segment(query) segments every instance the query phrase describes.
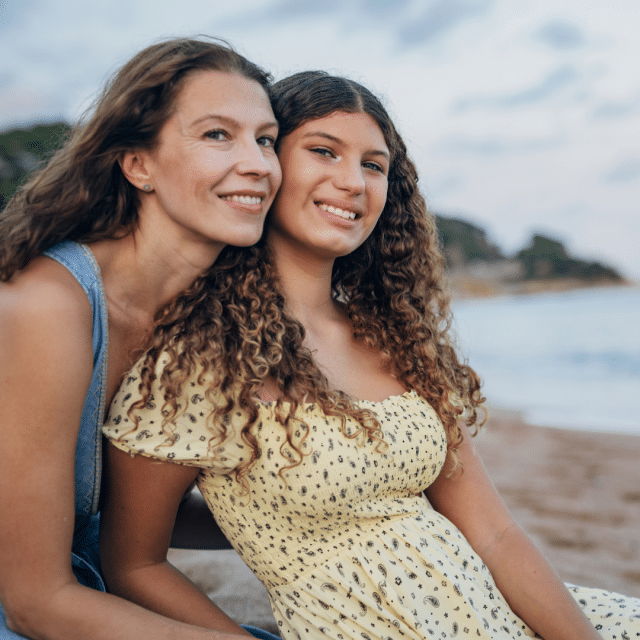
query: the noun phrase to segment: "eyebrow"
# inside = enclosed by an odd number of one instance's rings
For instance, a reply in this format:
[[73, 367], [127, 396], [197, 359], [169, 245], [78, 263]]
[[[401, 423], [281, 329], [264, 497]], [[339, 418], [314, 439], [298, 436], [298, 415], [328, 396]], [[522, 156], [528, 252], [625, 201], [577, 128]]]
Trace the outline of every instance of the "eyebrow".
[[[303, 138], [316, 137], [320, 137], [328, 140], [337, 144], [345, 144], [341, 139], [334, 136], [323, 131], [313, 131], [315, 132], [310, 132], [304, 135]], [[367, 155], [382, 156], [388, 160], [390, 156], [388, 152], [381, 150], [372, 149], [367, 151]]]
[[[190, 126], [196, 126], [208, 120], [216, 120], [231, 126], [240, 126], [239, 121], [231, 117], [218, 114], [206, 114], [192, 122]], [[278, 123], [274, 120], [269, 120], [260, 124], [258, 128], [261, 129], [274, 128], [278, 128]]]

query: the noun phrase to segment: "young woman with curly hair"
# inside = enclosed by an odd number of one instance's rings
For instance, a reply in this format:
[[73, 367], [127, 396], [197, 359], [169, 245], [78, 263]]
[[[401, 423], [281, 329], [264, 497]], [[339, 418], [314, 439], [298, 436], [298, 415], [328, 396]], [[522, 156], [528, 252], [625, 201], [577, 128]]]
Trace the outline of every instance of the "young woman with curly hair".
[[224, 533], [268, 590], [282, 638], [313, 640], [324, 637], [347, 640], [447, 637], [514, 638], [539, 634], [547, 640], [601, 638], [575, 600], [598, 601], [608, 634], [640, 632], [640, 621], [629, 622], [635, 602], [623, 600], [626, 611], [594, 590], [580, 590], [572, 596], [506, 510], [474, 452], [470, 433], [483, 403], [477, 374], [459, 360], [449, 330], [451, 318], [435, 224], [417, 188], [417, 175], [402, 140], [379, 101], [360, 84], [320, 72], [304, 72], [275, 84], [273, 106], [280, 125], [278, 151], [284, 182], [270, 211], [264, 239], [254, 248], [225, 250], [215, 268], [168, 308], [155, 333], [153, 347], [140, 360], [115, 397], [104, 431], [109, 439], [109, 477], [100, 553], [109, 588], [162, 613], [202, 626], [215, 625], [219, 612], [185, 590], [169, 594], [136, 576], [136, 567], [157, 565], [170, 574], [165, 555], [176, 506], [185, 488], [195, 479]]
[[278, 129], [269, 101], [270, 75], [221, 42], [202, 38], [166, 40], [139, 52], [117, 72], [62, 149], [25, 184], [0, 215], [0, 373], [0, 639], [27, 638], [46, 640], [146, 638], [213, 639], [251, 637], [247, 632], [222, 615], [217, 632], [181, 624], [106, 593], [99, 563], [98, 538], [102, 427], [105, 412], [124, 375], [147, 346], [159, 310], [210, 269], [225, 244], [250, 245], [261, 237], [265, 216], [281, 180], [274, 144]]

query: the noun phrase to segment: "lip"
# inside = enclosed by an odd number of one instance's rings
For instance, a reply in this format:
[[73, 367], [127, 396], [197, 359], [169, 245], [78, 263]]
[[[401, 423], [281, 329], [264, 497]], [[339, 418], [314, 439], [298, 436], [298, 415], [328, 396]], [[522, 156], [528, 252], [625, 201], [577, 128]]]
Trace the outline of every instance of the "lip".
[[[362, 206], [352, 201], [332, 198], [319, 198], [314, 200], [314, 204], [325, 214], [352, 224], [364, 215], [364, 210]], [[348, 220], [339, 216], [326, 211], [319, 206], [324, 205], [336, 208], [356, 214], [354, 220]]]

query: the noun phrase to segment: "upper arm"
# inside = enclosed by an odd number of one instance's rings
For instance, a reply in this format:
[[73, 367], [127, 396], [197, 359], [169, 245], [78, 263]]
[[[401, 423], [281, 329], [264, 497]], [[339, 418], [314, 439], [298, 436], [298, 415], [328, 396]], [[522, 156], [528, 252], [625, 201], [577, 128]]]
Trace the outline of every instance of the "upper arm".
[[11, 281], [0, 285], [0, 443], [0, 595], [5, 603], [33, 591], [46, 592], [46, 583], [73, 579], [69, 554], [73, 532], [75, 508], [74, 480], [75, 452], [81, 416], [93, 369], [91, 308], [85, 293], [72, 275], [63, 266], [41, 257]]
[[177, 510], [182, 497], [199, 473], [197, 468], [153, 459], [142, 455], [132, 455], [109, 444], [105, 448], [106, 475], [103, 479], [100, 542], [100, 553], [103, 572], [111, 590], [127, 571], [165, 561]]
[[462, 533], [479, 555], [503, 533], [514, 521], [506, 506], [500, 497], [475, 450], [469, 430], [463, 424], [462, 428], [463, 440], [457, 452], [458, 466], [451, 473], [453, 466], [453, 458], [450, 453], [444, 467], [436, 480], [425, 492], [434, 509], [451, 521]]

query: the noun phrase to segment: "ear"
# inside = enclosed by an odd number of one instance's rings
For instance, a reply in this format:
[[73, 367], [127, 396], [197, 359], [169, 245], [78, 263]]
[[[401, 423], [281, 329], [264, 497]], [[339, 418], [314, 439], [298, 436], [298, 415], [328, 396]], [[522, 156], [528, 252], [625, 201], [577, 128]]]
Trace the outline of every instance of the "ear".
[[152, 177], [149, 168], [150, 163], [147, 154], [141, 151], [133, 151], [126, 151], [119, 160], [122, 172], [126, 178], [132, 185], [141, 190], [148, 191], [153, 189]]

